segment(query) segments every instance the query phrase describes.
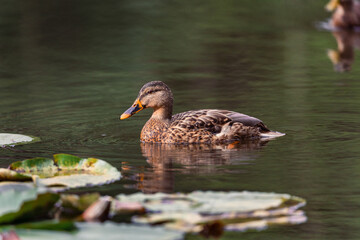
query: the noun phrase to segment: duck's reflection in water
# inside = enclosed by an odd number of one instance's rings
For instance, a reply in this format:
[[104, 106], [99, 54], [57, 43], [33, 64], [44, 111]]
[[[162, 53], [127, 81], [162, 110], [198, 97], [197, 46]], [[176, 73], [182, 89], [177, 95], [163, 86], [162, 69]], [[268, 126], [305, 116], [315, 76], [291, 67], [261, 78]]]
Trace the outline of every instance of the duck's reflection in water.
[[354, 60], [355, 53], [355, 49], [360, 49], [360, 32], [353, 31], [347, 30], [339, 30], [332, 33], [337, 42], [338, 50], [328, 50], [328, 58], [332, 61], [335, 71], [340, 72], [350, 71]]
[[203, 175], [211, 173], [215, 173], [220, 165], [243, 164], [249, 163], [255, 159], [259, 149], [265, 145], [268, 141], [258, 140], [256, 141], [240, 142], [224, 145], [211, 145], [199, 144], [181, 145], [165, 144], [143, 143], [141, 145], [142, 154], [147, 160], [151, 167], [143, 172], [139, 174], [137, 188], [142, 191], [147, 193], [164, 192], [174, 192], [175, 173], [189, 174], [194, 175]]

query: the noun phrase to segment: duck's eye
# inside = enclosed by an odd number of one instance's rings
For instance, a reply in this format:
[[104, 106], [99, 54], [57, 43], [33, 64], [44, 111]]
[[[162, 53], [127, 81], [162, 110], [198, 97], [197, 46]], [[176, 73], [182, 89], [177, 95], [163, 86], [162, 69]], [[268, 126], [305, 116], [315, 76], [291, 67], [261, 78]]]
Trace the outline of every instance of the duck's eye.
[[146, 94], [150, 94], [160, 91], [159, 89], [156, 89], [154, 90], [145, 91], [147, 92], [144, 94], [148, 95]]
[[158, 92], [160, 90], [150, 90], [145, 94], [151, 94], [155, 92]]

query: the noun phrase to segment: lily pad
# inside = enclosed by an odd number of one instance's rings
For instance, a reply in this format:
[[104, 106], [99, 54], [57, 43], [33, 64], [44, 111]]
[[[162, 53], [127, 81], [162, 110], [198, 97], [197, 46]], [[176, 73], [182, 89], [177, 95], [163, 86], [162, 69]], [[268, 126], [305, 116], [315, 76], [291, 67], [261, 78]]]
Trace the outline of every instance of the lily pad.
[[47, 216], [48, 212], [47, 211], [54, 206], [54, 205], [59, 198], [58, 194], [50, 193], [42, 193], [39, 189], [34, 187], [32, 183], [1, 182], [0, 185], [0, 224], [7, 223], [11, 223], [15, 221], [20, 222], [35, 219], [39, 217]]
[[42, 174], [41, 173], [49, 174], [50, 176], [54, 174], [55, 171], [57, 171], [57, 167], [55, 165], [53, 160], [52, 159], [40, 158], [32, 158], [34, 159], [29, 159], [21, 161], [13, 162], [15, 163], [10, 164], [9, 169], [12, 170], [19, 172], [28, 173], [32, 173], [33, 176], [36, 173]]
[[[201, 191], [196, 191], [188, 194], [179, 193], [173, 194], [167, 194], [163, 193], [149, 194], [137, 193], [130, 195], [121, 194], [116, 197], [121, 201], [130, 202], [137, 202], [142, 203], [147, 210], [154, 212], [181, 212], [188, 211], [206, 214], [218, 214], [226, 212], [235, 212], [240, 213], [258, 210], [262, 210], [279, 207], [283, 203], [288, 200], [295, 199], [287, 194], [252, 192], [245, 191], [241, 192], [215, 192], [209, 191], [205, 192]], [[304, 202], [304, 199], [296, 198], [297, 202]]]
[[9, 146], [25, 144], [36, 142], [41, 140], [40, 139], [36, 137], [33, 137], [20, 134], [2, 133], [0, 133], [0, 146]]
[[9, 167], [9, 169], [0, 169], [0, 181], [8, 180], [21, 181], [33, 179], [36, 185], [40, 186], [55, 187], [60, 187], [60, 190], [64, 188], [70, 188], [100, 185], [113, 182], [121, 178], [120, 172], [114, 167], [108, 163], [102, 160], [93, 158], [79, 158], [79, 157], [67, 154], [55, 154], [54, 159], [38, 158], [29, 159], [12, 163]]
[[[147, 215], [133, 217], [133, 221], [137, 223], [148, 224], [157, 224], [164, 223], [164, 226], [172, 229], [176, 229], [188, 232], [201, 232], [206, 224], [216, 222], [220, 222], [225, 225], [230, 225], [224, 229], [233, 230], [237, 229], [241, 231], [248, 228], [252, 228], [254, 220], [259, 221], [264, 225], [275, 224], [295, 224], [307, 221], [304, 213], [298, 209], [305, 205], [305, 200], [300, 198], [291, 196], [287, 194], [266, 193], [254, 192], [214, 192], [210, 191], [204, 192], [200, 191], [196, 191], [188, 194], [176, 193], [178, 194], [163, 194], [165, 193], [149, 194], [137, 193], [130, 195], [126, 195], [122, 194], [117, 196], [120, 202], [135, 202], [142, 205], [148, 211]], [[258, 221], [257, 226], [261, 226]], [[233, 225], [241, 223], [243, 225]]]
[[73, 232], [69, 233], [65, 232], [37, 230], [29, 230], [15, 229], [16, 233], [20, 238], [22, 240], [40, 240], [44, 239], [71, 240], [81, 240], [85, 239], [90, 240], [94, 239], [95, 240], [101, 239], [114, 240], [122, 239], [141, 240], [178, 240], [183, 239], [184, 234], [181, 232], [172, 230], [168, 230], [161, 227], [139, 226], [128, 224], [118, 224], [110, 222], [107, 222], [103, 224], [97, 223], [75, 223], [79, 230], [77, 232]]
[[37, 195], [37, 189], [30, 183], [17, 183], [1, 182], [0, 185], [0, 216], [2, 216], [8, 213], [15, 212], [16, 212], [20, 209], [23, 202], [36, 199]]
[[71, 194], [62, 194], [61, 197], [61, 204], [62, 208], [66, 208], [76, 210], [79, 212], [82, 212], [86, 210], [89, 206], [101, 198], [99, 193], [88, 193], [86, 194], [81, 195]]
[[[44, 221], [37, 222], [33, 222], [18, 224], [16, 225], [16, 229], [33, 229], [42, 230], [61, 231], [65, 231], [69, 232], [72, 231], [77, 230], [77, 226], [76, 228], [74, 221], [64, 221], [50, 220], [46, 220]], [[15, 227], [11, 226], [10, 228], [11, 230]]]
[[0, 181], [31, 181], [32, 179], [32, 177], [27, 175], [22, 174], [15, 171], [13, 171], [9, 169], [0, 168]]

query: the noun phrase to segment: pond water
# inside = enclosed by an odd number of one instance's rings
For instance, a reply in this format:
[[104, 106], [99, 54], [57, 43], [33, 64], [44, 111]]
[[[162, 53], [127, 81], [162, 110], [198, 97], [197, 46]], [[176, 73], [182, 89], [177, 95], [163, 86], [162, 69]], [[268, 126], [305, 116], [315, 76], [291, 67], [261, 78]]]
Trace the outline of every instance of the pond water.
[[[48, 157], [55, 153], [67, 153], [87, 157], [95, 157], [108, 161], [122, 171], [123, 179], [110, 185], [77, 191], [99, 191], [103, 194], [131, 193], [140, 190], [146, 192], [190, 192], [194, 190], [242, 190], [287, 193], [308, 199], [304, 209], [308, 218], [306, 223], [294, 226], [274, 227], [262, 232], [228, 233], [221, 239], [360, 239], [360, 131], [358, 127], [360, 119], [360, 55], [355, 49], [354, 62], [348, 59], [347, 66], [352, 64], [351, 70], [345, 73], [337, 72], [327, 55], [327, 49], [338, 49], [334, 34], [315, 28], [317, 22], [326, 20], [330, 15], [324, 11], [325, 1], [302, 0], [286, 1], [273, 0], [179, 1], [31, 1], [21, 2], [8, 0], [1, 3], [0, 15], [0, 132], [19, 133], [41, 137], [42, 142], [0, 150], [0, 167], [7, 167], [11, 162], [34, 157]], [[139, 135], [142, 127], [151, 114], [151, 110], [145, 110], [129, 119], [120, 121], [119, 117], [133, 102], [141, 86], [151, 80], [162, 80], [171, 87], [175, 97], [174, 113], [193, 109], [214, 108], [233, 110], [261, 118], [271, 129], [286, 133], [286, 136], [267, 142], [253, 142], [241, 144], [232, 148], [228, 146], [191, 146], [177, 147], [139, 144]], [[199, 238], [191, 235], [189, 239]]]

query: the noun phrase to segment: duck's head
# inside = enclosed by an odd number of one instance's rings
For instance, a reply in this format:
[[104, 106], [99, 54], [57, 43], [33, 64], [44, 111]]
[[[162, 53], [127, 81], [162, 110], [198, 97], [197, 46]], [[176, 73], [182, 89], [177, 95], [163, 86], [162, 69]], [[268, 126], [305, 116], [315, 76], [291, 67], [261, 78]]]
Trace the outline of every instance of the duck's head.
[[342, 6], [351, 6], [353, 4], [353, 0], [330, 0], [328, 4], [325, 6], [326, 10], [330, 11], [330, 12], [334, 11], [337, 7]]
[[146, 108], [153, 108], [155, 112], [158, 110], [165, 116], [162, 117], [171, 117], [172, 111], [173, 100], [173, 96], [171, 91], [169, 87], [164, 83], [160, 81], [153, 81], [148, 83], [147, 83], [141, 88], [137, 97], [132, 106], [123, 113], [120, 117], [121, 120], [128, 118]]

